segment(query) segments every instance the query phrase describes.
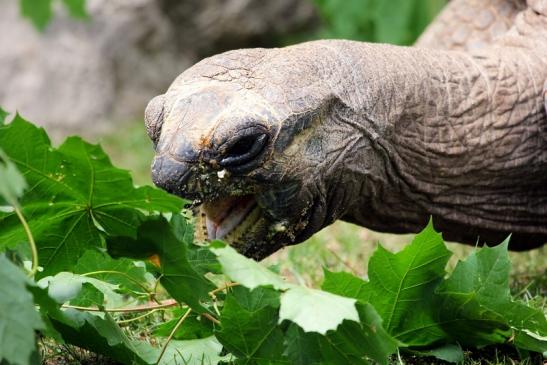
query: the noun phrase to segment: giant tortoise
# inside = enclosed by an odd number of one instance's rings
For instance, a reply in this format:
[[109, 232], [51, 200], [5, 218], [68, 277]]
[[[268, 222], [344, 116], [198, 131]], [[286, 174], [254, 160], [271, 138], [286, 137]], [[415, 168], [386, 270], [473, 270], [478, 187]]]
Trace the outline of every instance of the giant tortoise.
[[416, 232], [425, 226], [430, 217], [446, 239], [469, 244], [496, 244], [512, 233], [510, 249], [525, 250], [543, 245], [547, 240], [547, 0], [453, 0], [412, 48], [341, 40], [321, 40], [275, 49], [246, 49], [230, 51], [203, 60], [181, 74], [164, 94], [153, 98], [145, 111], [146, 127], [157, 151], [152, 168], [153, 182], [167, 191], [192, 200], [196, 212], [198, 236], [204, 239], [223, 239], [247, 256], [260, 259], [286, 245], [301, 242], [339, 218], [382, 232]]

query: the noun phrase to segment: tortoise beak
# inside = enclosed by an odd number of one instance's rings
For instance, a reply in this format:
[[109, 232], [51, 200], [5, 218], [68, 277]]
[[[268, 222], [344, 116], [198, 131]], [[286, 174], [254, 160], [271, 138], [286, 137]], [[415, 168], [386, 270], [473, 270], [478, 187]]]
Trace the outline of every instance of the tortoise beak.
[[160, 155], [155, 157], [152, 166], [152, 180], [154, 184], [172, 194], [180, 196], [191, 200], [200, 198], [200, 195], [197, 189], [190, 189], [188, 185], [191, 174], [190, 164], [176, 160], [166, 155]]

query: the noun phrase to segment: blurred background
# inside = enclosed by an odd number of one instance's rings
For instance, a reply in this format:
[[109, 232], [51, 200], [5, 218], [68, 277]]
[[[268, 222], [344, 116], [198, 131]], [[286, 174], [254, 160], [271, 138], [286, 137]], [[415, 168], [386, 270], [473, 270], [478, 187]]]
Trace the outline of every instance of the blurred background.
[[[145, 134], [142, 115], [149, 99], [165, 91], [176, 76], [202, 58], [230, 49], [252, 47], [277, 47], [319, 38], [340, 38], [405, 45], [411, 45], [447, 2], [444, 0], [105, 0], [0, 0], [0, 106], [11, 112], [18, 111], [25, 118], [44, 126], [56, 142], [71, 134], [79, 134], [92, 141], [101, 143], [117, 166], [131, 170], [137, 184], [150, 184], [149, 168], [153, 153], [152, 146]], [[382, 235], [346, 223], [339, 222], [321, 232], [304, 244], [285, 249], [265, 261], [295, 281], [315, 286], [322, 277], [322, 267], [349, 270], [362, 274], [366, 272], [364, 265], [378, 241], [397, 251], [411, 236]], [[541, 255], [536, 252], [518, 256], [516, 271], [526, 273], [531, 266], [537, 270]], [[460, 256], [470, 251], [468, 247], [455, 244], [452, 248]]]
[[151, 98], [165, 91], [176, 76], [201, 59], [231, 49], [254, 47], [278, 47], [319, 38], [338, 38], [411, 45], [444, 5], [444, 0], [115, 0], [0, 0], [0, 106], [11, 112], [18, 111], [26, 118], [45, 127], [56, 141], [70, 134], [79, 134], [89, 139], [100, 140], [122, 165], [134, 171], [137, 183], [150, 183], [148, 172], [152, 149], [144, 133], [143, 120], [144, 109]]
[[46, 126], [49, 132], [62, 135], [72, 133], [95, 136], [114, 131], [122, 123], [142, 118], [144, 107], [153, 96], [164, 92], [177, 75], [201, 59], [230, 49], [254, 47], [276, 47], [318, 38], [340, 38], [411, 45], [444, 4], [444, 0], [285, 0], [268, 1], [256, 0], [0, 0], [0, 104], [7, 110], [17, 110], [27, 118]]

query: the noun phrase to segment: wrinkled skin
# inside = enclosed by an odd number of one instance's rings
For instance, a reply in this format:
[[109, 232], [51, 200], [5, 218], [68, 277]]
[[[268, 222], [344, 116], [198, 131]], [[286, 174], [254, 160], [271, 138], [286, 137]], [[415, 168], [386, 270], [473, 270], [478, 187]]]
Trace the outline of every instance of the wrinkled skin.
[[[198, 207], [198, 233], [203, 238], [223, 238], [245, 255], [260, 259], [286, 245], [301, 242], [338, 218], [384, 232], [415, 232], [424, 227], [431, 215], [446, 239], [466, 243], [497, 243], [512, 233], [511, 249], [522, 250], [540, 246], [547, 241], [547, 122], [544, 83], [547, 78], [547, 6], [541, 1], [530, 1], [531, 8], [523, 5], [514, 9], [516, 17], [510, 31], [483, 48], [463, 51], [425, 49], [434, 46], [433, 37], [425, 35], [421, 49], [345, 41], [317, 41], [279, 49], [251, 49], [232, 51], [205, 59], [180, 75], [166, 93], [155, 98], [148, 105], [145, 118], [148, 132], [157, 147], [152, 172], [154, 183], [170, 192], [203, 204]], [[227, 225], [231, 218], [236, 228]]]

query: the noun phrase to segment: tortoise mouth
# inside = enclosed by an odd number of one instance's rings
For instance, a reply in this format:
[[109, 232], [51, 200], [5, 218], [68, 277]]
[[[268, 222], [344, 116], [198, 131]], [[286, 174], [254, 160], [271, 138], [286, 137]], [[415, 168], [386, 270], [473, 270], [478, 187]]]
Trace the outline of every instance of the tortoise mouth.
[[196, 218], [198, 221], [196, 225], [196, 239], [204, 241], [209, 240], [223, 240], [232, 245], [238, 245], [247, 233], [251, 231], [260, 219], [262, 215], [262, 210], [258, 204], [254, 195], [244, 195], [242, 196], [231, 196], [218, 199], [204, 203], [197, 207]]

